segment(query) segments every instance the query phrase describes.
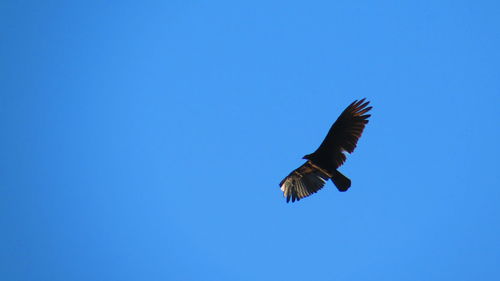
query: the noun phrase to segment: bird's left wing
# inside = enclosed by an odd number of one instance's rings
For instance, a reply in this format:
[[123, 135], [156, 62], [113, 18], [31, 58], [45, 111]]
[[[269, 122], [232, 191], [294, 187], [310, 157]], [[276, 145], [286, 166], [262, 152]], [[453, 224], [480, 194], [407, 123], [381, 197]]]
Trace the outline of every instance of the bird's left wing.
[[332, 126], [320, 146], [312, 155], [321, 155], [323, 158], [332, 159], [335, 164], [335, 168], [340, 167], [346, 159], [344, 152], [352, 153], [356, 147], [358, 141], [371, 115], [366, 113], [372, 109], [372, 107], [367, 105], [370, 103], [364, 99], [353, 101], [346, 109], [345, 109]]
[[281, 181], [280, 187], [284, 194], [284, 197], [286, 197], [287, 202], [292, 201], [299, 200], [312, 194], [315, 193], [323, 187], [325, 183], [331, 176], [325, 171], [315, 165], [310, 161], [309, 161], [304, 164], [295, 170], [290, 173], [286, 178]]

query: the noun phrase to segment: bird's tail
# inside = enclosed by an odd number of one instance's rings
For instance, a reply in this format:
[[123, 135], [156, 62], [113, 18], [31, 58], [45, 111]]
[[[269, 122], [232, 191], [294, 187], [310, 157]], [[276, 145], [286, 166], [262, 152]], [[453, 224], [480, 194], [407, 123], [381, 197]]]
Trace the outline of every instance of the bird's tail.
[[351, 180], [345, 176], [337, 170], [335, 170], [332, 175], [331, 179], [339, 191], [343, 192], [348, 190], [351, 185]]

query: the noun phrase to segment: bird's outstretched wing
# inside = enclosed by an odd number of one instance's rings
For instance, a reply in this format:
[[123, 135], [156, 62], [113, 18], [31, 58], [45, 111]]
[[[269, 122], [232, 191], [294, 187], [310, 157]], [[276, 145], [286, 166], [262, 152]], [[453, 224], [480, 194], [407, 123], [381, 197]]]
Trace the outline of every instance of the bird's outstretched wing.
[[327, 172], [316, 166], [310, 161], [309, 161], [304, 164], [295, 170], [290, 173], [286, 178], [281, 181], [280, 186], [286, 198], [287, 202], [292, 201], [299, 200], [312, 194], [315, 193], [322, 188], [331, 175], [328, 175]]
[[363, 99], [354, 101], [345, 109], [332, 126], [324, 140], [316, 151], [304, 158], [311, 159], [318, 158], [328, 159], [332, 159], [335, 169], [341, 166], [345, 162], [346, 158], [344, 151], [351, 153], [354, 151], [358, 141], [361, 136], [366, 124], [368, 123], [368, 119], [371, 115], [366, 113], [372, 109], [372, 106], [367, 107], [369, 101], [365, 102], [365, 98]]

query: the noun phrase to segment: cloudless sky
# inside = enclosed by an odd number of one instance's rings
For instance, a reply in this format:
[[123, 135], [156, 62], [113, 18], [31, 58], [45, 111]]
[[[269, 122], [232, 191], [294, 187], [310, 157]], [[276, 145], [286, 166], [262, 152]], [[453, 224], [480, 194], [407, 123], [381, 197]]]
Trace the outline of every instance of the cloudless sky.
[[[500, 5], [498, 1], [93, 1], [6, 1], [0, 4], [0, 279], [13, 281], [164, 280], [500, 280]], [[351, 190], [340, 194], [330, 181], [315, 195], [287, 205], [277, 184], [290, 172], [303, 163], [302, 156], [315, 150], [341, 111], [354, 100], [367, 97], [373, 106], [372, 117], [356, 149], [340, 170], [352, 180]]]

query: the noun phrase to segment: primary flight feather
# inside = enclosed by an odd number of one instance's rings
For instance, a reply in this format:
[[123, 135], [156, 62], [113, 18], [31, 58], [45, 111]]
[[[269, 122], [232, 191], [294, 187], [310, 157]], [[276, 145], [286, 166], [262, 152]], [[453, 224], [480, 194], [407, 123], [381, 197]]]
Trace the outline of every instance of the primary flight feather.
[[371, 114], [365, 114], [373, 108], [368, 103], [365, 98], [353, 102], [344, 110], [332, 126], [327, 135], [316, 151], [303, 157], [309, 161], [290, 173], [286, 178], [281, 181], [280, 187], [286, 198], [287, 202], [299, 200], [316, 192], [323, 187], [327, 180], [331, 179], [339, 191], [346, 191], [351, 185], [351, 181], [337, 170], [346, 161], [346, 156], [344, 152], [352, 153], [353, 152]]

